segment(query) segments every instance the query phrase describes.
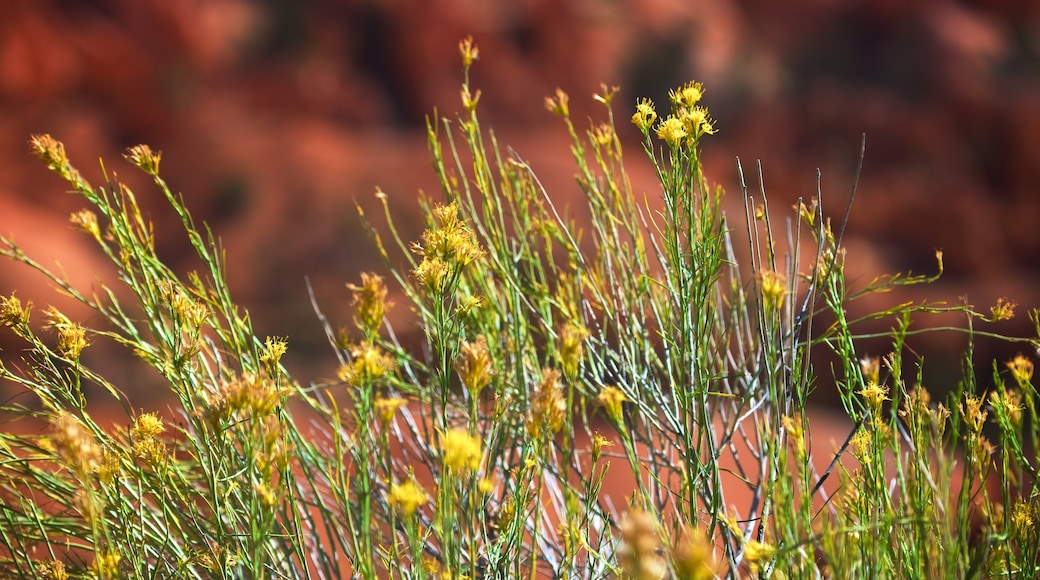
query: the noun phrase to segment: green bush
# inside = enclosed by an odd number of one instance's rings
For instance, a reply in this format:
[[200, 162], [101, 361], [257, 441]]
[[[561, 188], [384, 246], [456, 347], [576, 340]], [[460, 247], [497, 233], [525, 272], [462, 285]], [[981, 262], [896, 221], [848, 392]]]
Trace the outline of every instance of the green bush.
[[[567, 95], [559, 91], [545, 102], [569, 130], [579, 183], [592, 218], [582, 226], [564, 219], [531, 168], [481, 127], [468, 75], [477, 48], [465, 40], [460, 46], [465, 74], [460, 117], [428, 122], [429, 146], [446, 203], [423, 200], [427, 231], [413, 244], [400, 238], [385, 200], [386, 224], [362, 220], [387, 264], [408, 259], [407, 269], [387, 269], [419, 320], [426, 342], [420, 353], [405, 350], [385, 321], [388, 289], [382, 276], [366, 273], [352, 286], [355, 329], [327, 334], [342, 364], [337, 381], [302, 385], [279, 364], [288, 341], [254, 336], [249, 316], [229, 296], [220, 246], [159, 177], [160, 154], [143, 145], [129, 150], [126, 159], [150, 176], [178, 217], [205, 270], [180, 277], [157, 258], [151, 227], [125, 185], [92, 186], [71, 165], [61, 144], [49, 136], [32, 137], [32, 150], [91, 206], [72, 219], [107, 255], [128, 293], [104, 286], [89, 296], [2, 239], [2, 253], [37, 268], [105, 321], [91, 329], [50, 307], [41, 330], [30, 325], [31, 307], [13, 295], [0, 299], [0, 322], [27, 344], [20, 365], [0, 368], [1, 377], [34, 395], [39, 404], [4, 404], [5, 415], [34, 417], [51, 425], [45, 436], [0, 434], [0, 574], [5, 577], [256, 578], [348, 577], [457, 578], [705, 578], [720, 575], [774, 577], [1032, 577], [1038, 573], [1037, 420], [1031, 360], [1022, 356], [994, 369], [982, 387], [967, 352], [962, 381], [945, 402], [932, 404], [906, 340], [925, 332], [954, 332], [1010, 340], [974, 327], [1014, 314], [1007, 300], [984, 315], [967, 306], [900, 304], [855, 321], [847, 318], [847, 302], [865, 294], [935, 280], [924, 276], [885, 276], [854, 292], [846, 284], [842, 227], [833, 228], [818, 199], [798, 204], [786, 233], [773, 232], [769, 206], [743, 191], [746, 213], [734, 222], [721, 210], [722, 188], [710, 186], [701, 169], [700, 146], [716, 130], [695, 82], [674, 90], [666, 117], [644, 98], [631, 118], [660, 179], [660, 210], [631, 188], [612, 111], [616, 89], [606, 87], [593, 98], [604, 106], [605, 121], [581, 130], [571, 121]], [[118, 342], [154, 370], [176, 400], [172, 418], [135, 410], [123, 390], [81, 360], [81, 352], [100, 340]], [[836, 355], [840, 363], [829, 370], [853, 427], [841, 449], [816, 470], [808, 414], [819, 353]], [[893, 320], [890, 354], [878, 360], [861, 356], [862, 321]], [[126, 413], [126, 426], [102, 424], [92, 416], [83, 392], [86, 384], [97, 385]], [[918, 329], [916, 317], [938, 312], [960, 312], [963, 328]], [[632, 495], [607, 494], [604, 485], [628, 477]], [[822, 483], [840, 481], [840, 492], [829, 498]], [[747, 506], [726, 501], [740, 492]]]

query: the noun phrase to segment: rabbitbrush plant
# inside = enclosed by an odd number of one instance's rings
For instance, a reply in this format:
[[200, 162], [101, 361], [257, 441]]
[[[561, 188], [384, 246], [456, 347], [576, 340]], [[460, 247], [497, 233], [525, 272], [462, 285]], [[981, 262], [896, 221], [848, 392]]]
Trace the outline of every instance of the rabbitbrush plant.
[[[456, 119], [430, 119], [427, 135], [444, 200], [422, 200], [428, 226], [419, 240], [402, 239], [387, 208], [385, 224], [362, 218], [382, 257], [408, 267], [361, 275], [352, 285], [353, 329], [327, 332], [342, 366], [336, 381], [303, 383], [279, 363], [292, 340], [259, 337], [229, 291], [220, 246], [207, 229], [199, 227], [159, 174], [160, 155], [143, 145], [129, 150], [127, 160], [153, 178], [205, 268], [180, 276], [157, 258], [150, 225], [125, 184], [90, 185], [72, 166], [61, 143], [46, 135], [32, 137], [32, 150], [88, 204], [72, 221], [107, 255], [124, 288], [76, 288], [3, 238], [2, 254], [40, 270], [66, 293], [94, 310], [102, 324], [89, 327], [49, 307], [37, 326], [33, 308], [13, 294], [0, 299], [1, 324], [26, 344], [0, 370], [3, 379], [29, 394], [4, 403], [5, 418], [27, 417], [49, 425], [41, 435], [0, 434], [0, 576], [34, 578], [488, 578], [931, 577], [1034, 576], [1038, 575], [1037, 413], [1032, 360], [1024, 355], [978, 374], [968, 351], [958, 385], [921, 385], [922, 368], [908, 344], [926, 331], [1003, 339], [978, 327], [1013, 314], [1009, 300], [983, 314], [966, 305], [900, 304], [854, 321], [846, 304], [865, 294], [933, 280], [922, 276], [884, 276], [857, 290], [846, 282], [842, 230], [825, 215], [822, 196], [797, 204], [783, 234], [774, 231], [765, 195], [742, 190], [745, 212], [735, 219], [721, 211], [723, 192], [703, 175], [699, 147], [716, 129], [695, 82], [673, 90], [667, 114], [643, 98], [631, 118], [659, 177], [659, 191], [632, 191], [623, 158], [613, 110], [616, 88], [596, 94], [606, 119], [581, 130], [570, 117], [568, 95], [558, 92], [545, 103], [570, 132], [578, 182], [592, 216], [583, 228], [567, 220], [521, 156], [505, 152], [477, 120], [478, 96], [467, 80], [478, 49], [463, 41], [462, 112]], [[136, 410], [126, 394], [80, 358], [85, 348], [111, 340], [148, 365], [171, 395], [171, 409]], [[834, 382], [851, 425], [846, 442], [817, 466], [807, 409], [818, 377]], [[386, 323], [388, 280], [400, 287], [425, 337], [425, 348], [410, 353]], [[864, 356], [863, 320], [890, 320], [889, 353], [880, 359]], [[919, 318], [936, 312], [961, 313], [963, 327], [928, 330]], [[93, 409], [113, 403], [125, 413], [124, 421], [100, 423]], [[608, 493], [604, 484], [627, 479], [632, 493]], [[953, 390], [944, 402], [932, 402], [928, 387]], [[839, 364], [819, 369], [813, 362], [829, 352]], [[111, 399], [86, 401], [88, 383]]]

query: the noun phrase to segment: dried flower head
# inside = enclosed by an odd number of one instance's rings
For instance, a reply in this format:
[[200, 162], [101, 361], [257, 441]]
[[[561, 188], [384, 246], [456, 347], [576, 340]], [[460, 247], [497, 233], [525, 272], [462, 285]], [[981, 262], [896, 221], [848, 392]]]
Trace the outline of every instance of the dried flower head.
[[637, 580], [658, 580], [664, 577], [669, 568], [661, 552], [662, 544], [657, 532], [658, 524], [653, 515], [641, 510], [630, 510], [620, 525], [620, 535], [621, 543], [617, 550], [617, 560], [625, 573], [625, 577]]
[[393, 483], [390, 488], [388, 500], [388, 504], [400, 514], [406, 517], [411, 517], [417, 512], [418, 508], [428, 502], [429, 498], [421, 488], [416, 484], [414, 480], [410, 479], [400, 483]]
[[125, 155], [126, 159], [146, 173], [153, 176], [157, 176], [159, 172], [159, 166], [161, 159], [162, 151], [153, 152], [148, 145], [138, 145], [128, 149]]
[[455, 362], [455, 369], [464, 385], [472, 397], [479, 397], [480, 393], [490, 382], [494, 374], [492, 361], [484, 335], [478, 335], [473, 343], [462, 339], [459, 354]]
[[40, 159], [52, 170], [67, 178], [70, 168], [69, 161], [63, 144], [55, 139], [50, 134], [34, 135], [30, 138], [30, 147], [34, 155]]
[[99, 242], [101, 241], [101, 234], [96, 214], [88, 209], [81, 210], [70, 215], [70, 222], [77, 227], [92, 237]]
[[560, 372], [553, 369], [543, 369], [542, 378], [536, 387], [531, 400], [531, 407], [528, 418], [527, 427], [529, 433], [535, 440], [544, 436], [551, 436], [560, 430], [563, 424], [567, 409], [566, 400], [560, 378]]
[[49, 440], [57, 456], [77, 477], [81, 482], [87, 480], [101, 464], [103, 455], [101, 446], [97, 442], [93, 434], [73, 415], [66, 413], [60, 413], [52, 423], [54, 431]]
[[443, 462], [446, 467], [457, 472], [471, 471], [478, 471], [482, 457], [482, 451], [480, 441], [463, 429], [451, 429], [441, 436], [440, 445], [442, 453]]

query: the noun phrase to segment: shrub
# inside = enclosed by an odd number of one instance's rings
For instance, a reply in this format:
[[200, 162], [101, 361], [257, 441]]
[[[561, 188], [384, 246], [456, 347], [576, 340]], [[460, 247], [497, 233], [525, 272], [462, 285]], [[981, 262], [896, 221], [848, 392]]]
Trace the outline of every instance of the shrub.
[[[694, 82], [672, 91], [667, 115], [643, 98], [631, 119], [659, 176], [661, 204], [655, 211], [629, 184], [613, 114], [615, 89], [606, 87], [593, 98], [605, 107], [605, 120], [581, 131], [570, 117], [568, 96], [559, 90], [545, 104], [565, 125], [591, 220], [583, 228], [564, 218], [529, 166], [481, 127], [468, 75], [477, 47], [463, 41], [463, 111], [457, 119], [430, 119], [428, 142], [445, 201], [422, 200], [427, 230], [411, 244], [397, 233], [385, 195], [386, 224], [362, 220], [387, 263], [406, 258], [408, 267], [387, 270], [419, 320], [427, 345], [420, 353], [405, 350], [386, 321], [388, 287], [382, 275], [363, 273], [353, 292], [353, 330], [327, 333], [342, 366], [336, 381], [303, 385], [280, 365], [288, 341], [254, 336], [249, 317], [229, 295], [219, 243], [199, 227], [159, 174], [160, 154], [143, 145], [129, 150], [127, 160], [150, 176], [178, 217], [205, 270], [179, 277], [156, 256], [152, 231], [127, 186], [91, 186], [71, 165], [61, 143], [48, 136], [33, 136], [31, 149], [90, 205], [72, 219], [106, 254], [132, 299], [105, 285], [89, 296], [2, 239], [4, 255], [37, 268], [105, 321], [91, 328], [48, 308], [43, 331], [30, 326], [31, 307], [12, 294], [0, 301], [1, 323], [27, 344], [21, 365], [0, 367], [0, 376], [37, 397], [39, 405], [6, 404], [3, 412], [47, 422], [47, 435], [0, 435], [1, 574], [11, 577], [428, 577], [705, 578], [723, 574], [774, 577], [946, 577], [1036, 575], [1038, 566], [1037, 423], [1031, 359], [1021, 356], [992, 370], [992, 387], [982, 388], [967, 353], [962, 381], [945, 402], [933, 404], [906, 341], [929, 329], [916, 327], [919, 315], [955, 311], [965, 326], [941, 331], [1012, 340], [974, 327], [1014, 313], [1007, 300], [985, 315], [966, 305], [900, 304], [856, 321], [849, 319], [845, 305], [861, 295], [934, 280], [935, 276], [884, 276], [853, 292], [844, 277], [843, 223], [834, 228], [819, 199], [799, 203], [784, 235], [773, 230], [769, 206], [743, 189], [745, 215], [733, 222], [721, 209], [723, 190], [709, 184], [701, 169], [700, 146], [716, 130]], [[176, 400], [172, 418], [134, 409], [127, 395], [80, 358], [98, 340], [121, 344], [152, 368]], [[820, 352], [838, 356], [831, 374], [853, 428], [841, 448], [816, 469], [808, 407], [817, 376], [813, 364]], [[862, 357], [858, 327], [864, 319], [893, 319], [890, 353], [880, 359]], [[98, 385], [126, 414], [127, 427], [96, 421], [83, 393], [86, 384]], [[632, 494], [605, 493], [605, 484], [628, 477]], [[826, 496], [827, 479], [843, 481], [836, 496]], [[739, 494], [750, 499], [744, 506], [726, 500]]]

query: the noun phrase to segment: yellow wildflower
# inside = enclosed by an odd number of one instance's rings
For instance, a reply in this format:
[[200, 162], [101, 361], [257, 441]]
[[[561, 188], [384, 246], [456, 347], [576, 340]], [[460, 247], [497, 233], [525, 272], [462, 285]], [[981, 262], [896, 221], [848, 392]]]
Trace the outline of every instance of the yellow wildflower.
[[566, 400], [560, 380], [560, 372], [553, 369], [543, 369], [541, 380], [535, 389], [534, 395], [531, 400], [531, 408], [527, 425], [528, 431], [533, 438], [537, 439], [544, 435], [551, 436], [560, 430], [563, 424], [567, 409]]
[[457, 472], [468, 471], [475, 471], [479, 469], [482, 453], [480, 441], [463, 429], [452, 429], [443, 434], [440, 441], [444, 466]]
[[702, 84], [698, 82], [690, 81], [673, 91], [669, 91], [669, 97], [674, 107], [692, 109], [701, 99], [704, 93]]
[[159, 166], [162, 154], [161, 151], [153, 152], [148, 145], [138, 145], [128, 149], [125, 155], [125, 158], [146, 173], [153, 176], [157, 176], [159, 172]]
[[494, 371], [491, 358], [484, 335], [478, 335], [472, 344], [463, 338], [458, 356], [455, 362], [455, 369], [465, 387], [473, 397], [478, 397], [480, 393], [490, 382], [494, 374]]
[[375, 402], [375, 409], [380, 418], [381, 422], [385, 426], [389, 424], [397, 410], [407, 404], [407, 400], [400, 398], [393, 398], [379, 397]]
[[459, 50], [465, 68], [469, 68], [476, 59], [477, 61], [479, 54], [479, 50], [473, 40], [472, 36], [468, 36], [459, 42]]
[[784, 274], [771, 270], [765, 269], [759, 272], [759, 279], [763, 302], [767, 313], [774, 313], [778, 312], [782, 305], [787, 292], [787, 280]]
[[110, 550], [102, 553], [96, 554], [94, 562], [92, 566], [93, 571], [101, 578], [115, 578], [119, 577], [119, 564], [122, 558], [121, 554], [114, 550]]
[[57, 331], [57, 350], [64, 357], [71, 360], [78, 359], [83, 349], [89, 344], [86, 338], [86, 330], [78, 324], [72, 322], [62, 313], [51, 306], [45, 313], [48, 318], [47, 326]]
[[165, 426], [161, 418], [155, 413], [144, 413], [137, 418], [130, 430], [130, 434], [134, 454], [152, 467], [159, 466], [167, 460], [167, 450], [165, 444], [158, 438], [165, 430]]
[[1018, 355], [1010, 361], [1006, 363], [1014, 378], [1021, 388], [1027, 389], [1033, 374], [1034, 366], [1033, 362], [1028, 358], [1022, 355]]
[[701, 531], [687, 526], [682, 532], [678, 541], [671, 551], [676, 574], [675, 575], [676, 580], [707, 580], [715, 577], [715, 563], [712, 554], [712, 546]]
[[650, 99], [644, 98], [638, 101], [636, 107], [636, 111], [632, 116], [631, 120], [644, 136], [648, 134], [650, 127], [652, 127], [657, 118], [657, 114], [653, 103]]
[[748, 562], [755, 563], [771, 560], [776, 555], [777, 549], [775, 546], [755, 540], [750, 540], [745, 544], [744, 551], [744, 557]]
[[564, 375], [567, 380], [572, 382], [576, 381], [578, 369], [583, 356], [584, 341], [589, 335], [588, 331], [583, 327], [567, 321], [562, 327], [559, 334], [558, 358]]
[[983, 425], [988, 414], [983, 408], [983, 399], [967, 393], [964, 401], [960, 406], [963, 417], [972, 434], [977, 434], [981, 433]]
[[557, 88], [554, 97], [545, 97], [545, 105], [546, 109], [553, 113], [565, 118], [569, 116], [569, 96], [559, 88]]
[[653, 515], [641, 510], [634, 510], [627, 513], [620, 525], [621, 544], [617, 550], [617, 560], [625, 573], [625, 577], [637, 580], [661, 580], [668, 570], [668, 564], [660, 553], [661, 543], [657, 530], [658, 524]]
[[90, 210], [84, 209], [71, 214], [70, 219], [71, 223], [93, 237], [96, 241], [101, 241], [101, 234], [96, 214]]
[[674, 116], [670, 116], [659, 124], [657, 130], [657, 135], [660, 139], [664, 140], [669, 147], [673, 149], [678, 148], [679, 146], [688, 135], [688, 133], [682, 120]]
[[430, 500], [424, 492], [413, 480], [410, 479], [399, 484], [397, 483], [391, 484], [388, 501], [389, 505], [405, 517], [410, 517], [414, 515], [420, 506], [425, 504]]
[[98, 444], [93, 434], [74, 416], [63, 412], [54, 419], [53, 423], [54, 433], [50, 438], [50, 443], [53, 447], [55, 453], [81, 481], [86, 481], [91, 474], [100, 467], [103, 456], [102, 449]]
[[352, 360], [341, 368], [339, 374], [340, 379], [355, 386], [373, 384], [395, 370], [395, 361], [383, 349], [369, 342], [364, 342], [351, 349], [351, 356]]
[[19, 299], [13, 294], [9, 296], [0, 296], [0, 324], [9, 327], [15, 327], [27, 325], [29, 320], [29, 313], [32, 306], [32, 302], [27, 302], [24, 307]]
[[889, 391], [888, 387], [872, 382], [858, 392], [867, 402], [872, 412], [875, 416], [879, 415], [881, 411], [881, 407], [884, 401], [889, 400], [887, 396]]
[[347, 283], [347, 288], [352, 291], [352, 304], [355, 308], [355, 322], [359, 329], [370, 334], [375, 334], [383, 323], [384, 315], [394, 305], [386, 300], [387, 290], [382, 277], [375, 274], [361, 273], [361, 286]]
[[614, 386], [606, 386], [601, 391], [597, 398], [597, 402], [603, 406], [609, 418], [619, 427], [623, 426], [622, 415], [622, 404], [628, 400], [622, 391], [618, 388]]
[[1014, 319], [1014, 312], [1017, 305], [1016, 302], [1005, 297], [1000, 297], [991, 309], [991, 316], [990, 321], [993, 322]]

